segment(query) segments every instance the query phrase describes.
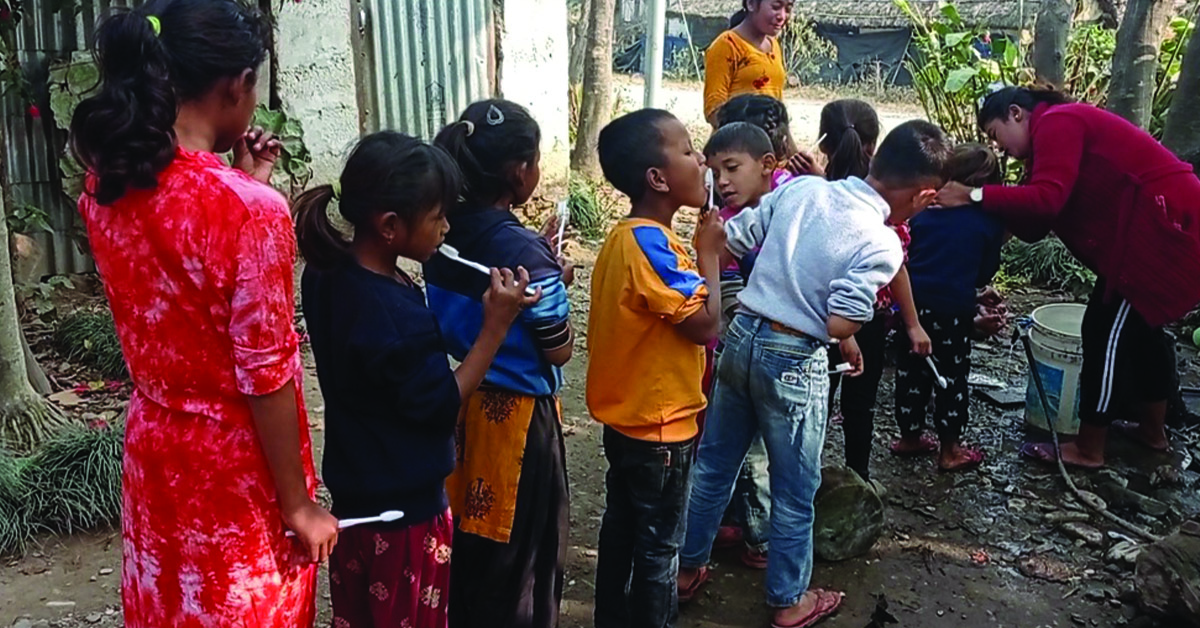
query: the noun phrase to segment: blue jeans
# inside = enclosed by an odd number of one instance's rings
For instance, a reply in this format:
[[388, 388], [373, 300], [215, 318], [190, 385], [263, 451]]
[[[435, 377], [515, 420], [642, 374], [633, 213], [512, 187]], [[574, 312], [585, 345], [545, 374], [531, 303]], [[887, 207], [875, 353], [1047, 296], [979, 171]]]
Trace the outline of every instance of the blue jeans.
[[770, 491], [768, 479], [768, 461], [765, 446], [761, 437], [756, 437], [752, 443], [738, 477], [731, 507], [734, 522], [742, 527], [744, 544], [750, 549], [760, 552], [766, 552], [768, 548], [770, 515]]
[[813, 500], [821, 480], [821, 459], [828, 416], [827, 400], [829, 383], [826, 346], [818, 340], [774, 330], [768, 320], [740, 312], [730, 326], [718, 361], [713, 397], [693, 469], [686, 538], [680, 559], [682, 567], [699, 568], [708, 563], [713, 542], [743, 462], [755, 436], [761, 434], [768, 453], [771, 498], [770, 547], [767, 574], [767, 603], [774, 608], [795, 606], [809, 586], [813, 565]]
[[677, 577], [679, 565], [679, 549], [683, 541], [686, 520], [689, 471], [692, 465], [694, 442], [662, 443], [632, 439], [606, 426], [603, 438], [604, 448], [609, 467], [606, 477], [606, 507], [599, 536], [595, 597], [594, 628], [674, 628], [678, 617]]

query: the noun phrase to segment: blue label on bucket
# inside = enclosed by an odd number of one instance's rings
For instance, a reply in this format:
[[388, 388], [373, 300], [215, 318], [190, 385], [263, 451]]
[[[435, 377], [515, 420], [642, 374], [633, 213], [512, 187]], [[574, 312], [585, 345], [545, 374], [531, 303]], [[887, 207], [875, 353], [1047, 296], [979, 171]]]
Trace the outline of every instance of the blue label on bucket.
[[[1057, 428], [1061, 432], [1069, 426], [1059, 424], [1059, 407], [1061, 403], [1064, 380], [1064, 370], [1040, 362], [1035, 364], [1039, 375]], [[1026, 417], [1028, 422], [1034, 425], [1048, 430], [1050, 423], [1047, 419], [1046, 413], [1041, 402], [1035, 382], [1030, 376], [1027, 381], [1026, 404]], [[1075, 395], [1074, 417], [1078, 415], [1079, 395]]]

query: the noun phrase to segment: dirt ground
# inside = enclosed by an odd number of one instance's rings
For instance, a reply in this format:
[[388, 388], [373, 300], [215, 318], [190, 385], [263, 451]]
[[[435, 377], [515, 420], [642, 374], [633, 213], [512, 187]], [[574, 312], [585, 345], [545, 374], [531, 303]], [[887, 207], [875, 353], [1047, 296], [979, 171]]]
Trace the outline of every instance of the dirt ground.
[[[939, 476], [931, 459], [900, 460], [886, 454], [886, 445], [897, 435], [891, 409], [893, 368], [888, 366], [880, 389], [873, 473], [886, 487], [887, 531], [868, 555], [838, 563], [817, 563], [813, 586], [843, 590], [848, 594], [840, 614], [821, 625], [831, 628], [880, 628], [889, 624], [876, 608], [884, 604], [901, 627], [926, 628], [985, 626], [990, 628], [1147, 625], [1130, 603], [1132, 567], [1120, 558], [1106, 558], [1106, 553], [1123, 535], [1093, 520], [1101, 539], [1082, 540], [1049, 521], [1047, 516], [1078, 510], [1055, 471], [1019, 461], [1015, 450], [1026, 437], [1022, 409], [1003, 410], [974, 397], [967, 438], [984, 449], [988, 459], [979, 471]], [[119, 626], [120, 536], [116, 530], [102, 530], [60, 538], [45, 538], [29, 556], [0, 561], [0, 626]], [[589, 419], [584, 400], [586, 295], [594, 247], [572, 243], [569, 251], [580, 267], [571, 294], [579, 337], [576, 356], [567, 369], [563, 399], [572, 500], [571, 537], [562, 624], [566, 628], [590, 626], [598, 529], [604, 507], [604, 468], [599, 426]], [[1113, 471], [1074, 475], [1084, 487], [1118, 477], [1169, 504], [1168, 513], [1157, 517], [1121, 511], [1160, 532], [1200, 512], [1194, 458], [1200, 458], [1196, 427], [1173, 432], [1177, 455], [1152, 455], [1115, 439], [1110, 445]], [[764, 605], [763, 574], [742, 566], [734, 552], [714, 555], [716, 577], [699, 598], [682, 609], [680, 627], [756, 627], [769, 625], [770, 612]], [[1004, 339], [975, 345], [976, 371], [1024, 390], [1024, 362]], [[318, 456], [322, 439], [323, 406], [310, 360], [306, 391]], [[1070, 297], [1025, 288], [1010, 293], [1013, 313], [1026, 315], [1036, 305]], [[1180, 352], [1185, 383], [1195, 385], [1200, 359], [1190, 344]], [[841, 428], [830, 426], [825, 456], [827, 464], [842, 463]], [[812, 122], [820, 103], [791, 103], [794, 116]], [[1181, 470], [1180, 478], [1163, 486], [1152, 486], [1164, 465]], [[884, 112], [885, 127], [911, 116], [899, 110]], [[328, 599], [323, 592], [318, 599], [322, 625], [329, 625]], [[679, 99], [693, 96], [684, 87], [671, 87]], [[688, 231], [692, 220], [683, 216], [679, 230]], [[639, 85], [629, 81], [623, 88], [632, 94]]]

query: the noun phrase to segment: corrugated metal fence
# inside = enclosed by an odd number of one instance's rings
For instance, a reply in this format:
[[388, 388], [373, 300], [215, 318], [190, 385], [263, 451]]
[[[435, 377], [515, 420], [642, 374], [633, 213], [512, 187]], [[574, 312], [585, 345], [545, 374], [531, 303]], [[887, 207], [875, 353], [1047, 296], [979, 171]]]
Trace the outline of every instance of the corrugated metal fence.
[[492, 0], [355, 0], [356, 42], [360, 91], [360, 109], [364, 130], [391, 129], [431, 139], [442, 126], [459, 115], [466, 105], [494, 94], [495, 70]]
[[72, 231], [77, 228], [75, 202], [63, 195], [58, 160], [66, 141], [65, 133], [59, 130], [52, 119], [46, 91], [48, 67], [52, 61], [69, 57], [71, 52], [92, 46], [95, 23], [114, 7], [141, 5], [142, 0], [85, 0], [78, 14], [69, 9], [54, 12], [50, 6], [56, 3], [42, 1], [25, 3], [27, 8], [17, 33], [17, 46], [42, 116], [34, 119], [16, 93], [6, 94], [1, 104], [7, 129], [8, 144], [5, 148], [16, 202], [36, 206], [47, 213], [54, 233], [38, 235], [44, 254], [40, 271], [44, 274], [86, 272], [93, 268], [90, 258], [79, 251], [72, 237]]

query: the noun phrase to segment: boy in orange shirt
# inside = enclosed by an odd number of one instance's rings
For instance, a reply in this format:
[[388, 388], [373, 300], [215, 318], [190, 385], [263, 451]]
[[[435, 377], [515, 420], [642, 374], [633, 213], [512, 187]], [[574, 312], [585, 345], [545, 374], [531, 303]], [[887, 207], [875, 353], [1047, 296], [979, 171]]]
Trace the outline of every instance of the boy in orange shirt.
[[689, 257], [683, 243], [670, 227], [680, 206], [702, 207], [706, 201], [704, 156], [695, 150], [685, 127], [667, 111], [644, 109], [615, 119], [599, 134], [599, 158], [606, 178], [632, 201], [631, 213], [610, 232], [594, 265], [589, 319], [587, 401], [592, 416], [604, 425], [604, 447], [609, 466], [606, 478], [607, 504], [600, 534], [596, 583], [595, 628], [671, 628], [678, 617], [677, 589], [678, 551], [683, 541], [688, 481], [697, 429], [696, 416], [707, 404], [700, 386], [704, 369], [704, 346], [717, 336], [720, 320], [720, 256], [726, 241], [718, 213], [710, 210], [700, 221], [695, 240], [699, 267]]

